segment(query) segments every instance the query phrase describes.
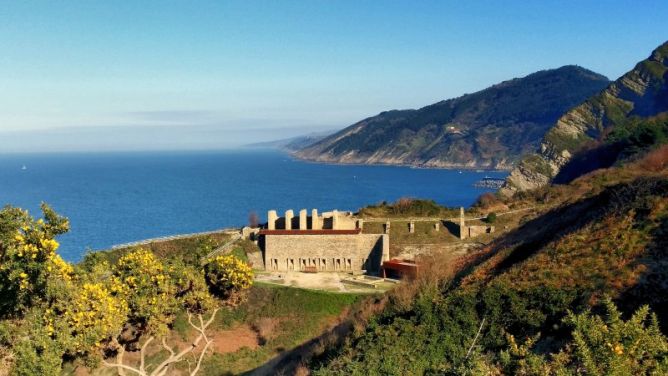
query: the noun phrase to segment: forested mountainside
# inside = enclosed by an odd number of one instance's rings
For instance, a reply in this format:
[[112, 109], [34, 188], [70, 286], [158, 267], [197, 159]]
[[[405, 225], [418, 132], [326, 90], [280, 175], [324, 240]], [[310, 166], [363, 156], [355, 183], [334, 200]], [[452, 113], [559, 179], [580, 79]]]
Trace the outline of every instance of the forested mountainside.
[[[496, 239], [481, 252], [469, 255], [454, 265], [431, 263], [411, 288], [404, 286], [391, 294], [383, 311], [373, 317], [338, 346], [331, 347], [310, 361], [309, 368], [317, 375], [516, 375], [656, 375], [668, 373], [668, 244], [668, 146], [664, 145], [636, 153], [631, 149], [623, 150], [630, 158], [618, 166], [594, 171], [565, 185], [552, 185], [498, 199], [511, 208], [529, 205], [539, 208], [539, 214], [526, 218], [524, 224]], [[441, 270], [453, 268], [446, 277]]]
[[551, 181], [565, 182], [593, 169], [610, 166], [617, 161], [624, 146], [620, 144], [620, 139], [627, 139], [630, 133], [636, 133], [635, 138], [656, 139], [667, 135], [660, 130], [665, 129], [666, 119], [664, 114], [668, 109], [668, 42], [665, 42], [651, 53], [650, 57], [640, 62], [630, 71], [615, 81], [603, 91], [561, 116], [556, 123], [545, 135], [537, 151], [525, 157], [511, 173], [504, 190], [507, 193], [534, 188], [546, 184]]
[[313, 161], [343, 163], [386, 164], [404, 164], [431, 167], [470, 167], [509, 169], [526, 153], [534, 151], [545, 133], [563, 113], [605, 88], [610, 83], [606, 77], [577, 66], [566, 66], [556, 69], [537, 72], [527, 76], [506, 81], [475, 93], [443, 101], [415, 110], [392, 110], [363, 120], [295, 153], [297, 157]]

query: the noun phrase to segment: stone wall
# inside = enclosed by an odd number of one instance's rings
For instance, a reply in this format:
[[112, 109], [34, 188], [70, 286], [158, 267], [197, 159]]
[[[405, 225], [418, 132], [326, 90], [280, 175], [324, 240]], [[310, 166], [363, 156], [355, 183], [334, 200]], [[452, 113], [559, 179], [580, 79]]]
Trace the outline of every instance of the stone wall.
[[468, 237], [476, 237], [476, 236], [488, 233], [493, 233], [496, 227], [492, 226], [481, 225], [477, 225], [475, 226], [467, 226], [466, 228], [468, 231]]
[[301, 234], [273, 235], [269, 234], [264, 236], [264, 255], [265, 269], [269, 271], [296, 271], [303, 270], [307, 267], [314, 267], [319, 271], [353, 271], [366, 270], [370, 272], [378, 272], [383, 261], [389, 260], [389, 236], [378, 234], [333, 234], [313, 235]]
[[286, 210], [284, 217], [279, 217], [276, 210], [272, 210], [268, 211], [266, 229], [271, 230], [318, 230], [322, 229], [339, 230], [351, 230], [361, 228], [359, 220], [350, 212], [340, 212], [336, 210], [325, 212], [319, 215], [317, 209], [312, 209], [309, 217], [307, 209], [301, 209], [296, 216], [294, 210]]
[[466, 226], [465, 221], [464, 211], [463, 207], [460, 207], [459, 228], [459, 236], [461, 240], [468, 238], [475, 237], [487, 233], [493, 233], [495, 229], [495, 226], [480, 225]]

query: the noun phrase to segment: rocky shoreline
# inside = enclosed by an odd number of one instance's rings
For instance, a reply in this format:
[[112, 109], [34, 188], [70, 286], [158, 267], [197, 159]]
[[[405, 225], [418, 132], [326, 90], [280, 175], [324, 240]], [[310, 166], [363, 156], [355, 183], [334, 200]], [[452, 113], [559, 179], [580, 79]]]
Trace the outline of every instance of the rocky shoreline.
[[330, 158], [323, 156], [313, 157], [304, 155], [299, 152], [289, 152], [290, 156], [295, 159], [300, 161], [319, 164], [342, 165], [380, 166], [391, 166], [430, 169], [461, 170], [475, 170], [498, 171], [510, 171], [515, 168], [515, 164], [509, 163], [500, 163], [492, 165], [488, 164], [466, 163], [464, 164], [439, 161], [422, 161], [408, 162], [397, 159], [376, 159], [372, 160], [357, 158], [356, 159]]

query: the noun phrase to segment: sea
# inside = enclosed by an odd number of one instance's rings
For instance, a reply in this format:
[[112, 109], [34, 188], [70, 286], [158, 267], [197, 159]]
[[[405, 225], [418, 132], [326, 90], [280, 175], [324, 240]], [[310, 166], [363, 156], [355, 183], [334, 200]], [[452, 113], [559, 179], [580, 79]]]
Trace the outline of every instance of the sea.
[[145, 239], [187, 233], [202, 232], [248, 224], [249, 213], [256, 212], [265, 221], [267, 210], [307, 209], [353, 211], [370, 204], [410, 197], [431, 199], [445, 206], [470, 206], [478, 196], [490, 189], [476, 188], [472, 184], [484, 177], [504, 178], [508, 172], [434, 169], [387, 166], [318, 164], [293, 159], [288, 154], [275, 150], [243, 149], [220, 151], [8, 154], [0, 155], [0, 205], [13, 205], [29, 210], [34, 217], [40, 217], [39, 204], [44, 201], [70, 220], [71, 231], [59, 237], [61, 255], [68, 261], [78, 262], [87, 251], [107, 249], [115, 245]]

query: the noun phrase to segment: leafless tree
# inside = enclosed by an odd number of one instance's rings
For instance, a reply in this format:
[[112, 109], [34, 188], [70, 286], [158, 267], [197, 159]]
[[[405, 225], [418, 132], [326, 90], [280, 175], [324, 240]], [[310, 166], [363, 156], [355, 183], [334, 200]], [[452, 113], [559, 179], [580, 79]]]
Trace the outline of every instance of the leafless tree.
[[193, 323], [193, 315], [188, 312], [188, 322], [199, 334], [197, 338], [187, 347], [177, 353], [172, 347], [168, 345], [164, 336], [162, 339], [162, 347], [169, 352], [169, 356], [149, 372], [146, 368], [145, 356], [147, 347], [156, 337], [150, 336], [141, 347], [140, 352], [140, 362], [139, 367], [134, 367], [123, 363], [124, 347], [119, 345], [119, 351], [116, 357], [116, 363], [111, 363], [104, 361], [104, 366], [112, 368], [117, 368], [119, 375], [124, 376], [126, 375], [125, 371], [130, 371], [141, 376], [162, 376], [166, 375], [172, 365], [178, 362], [186, 360], [184, 357], [199, 347], [201, 342], [204, 342], [203, 347], [196, 360], [195, 366], [191, 369], [189, 361], [189, 375], [194, 376], [199, 372], [202, 361], [209, 347], [213, 341], [206, 334], [206, 330], [213, 321], [218, 310], [219, 309], [215, 309], [208, 320], [205, 321], [201, 313], [197, 315], [198, 320], [198, 324]]

